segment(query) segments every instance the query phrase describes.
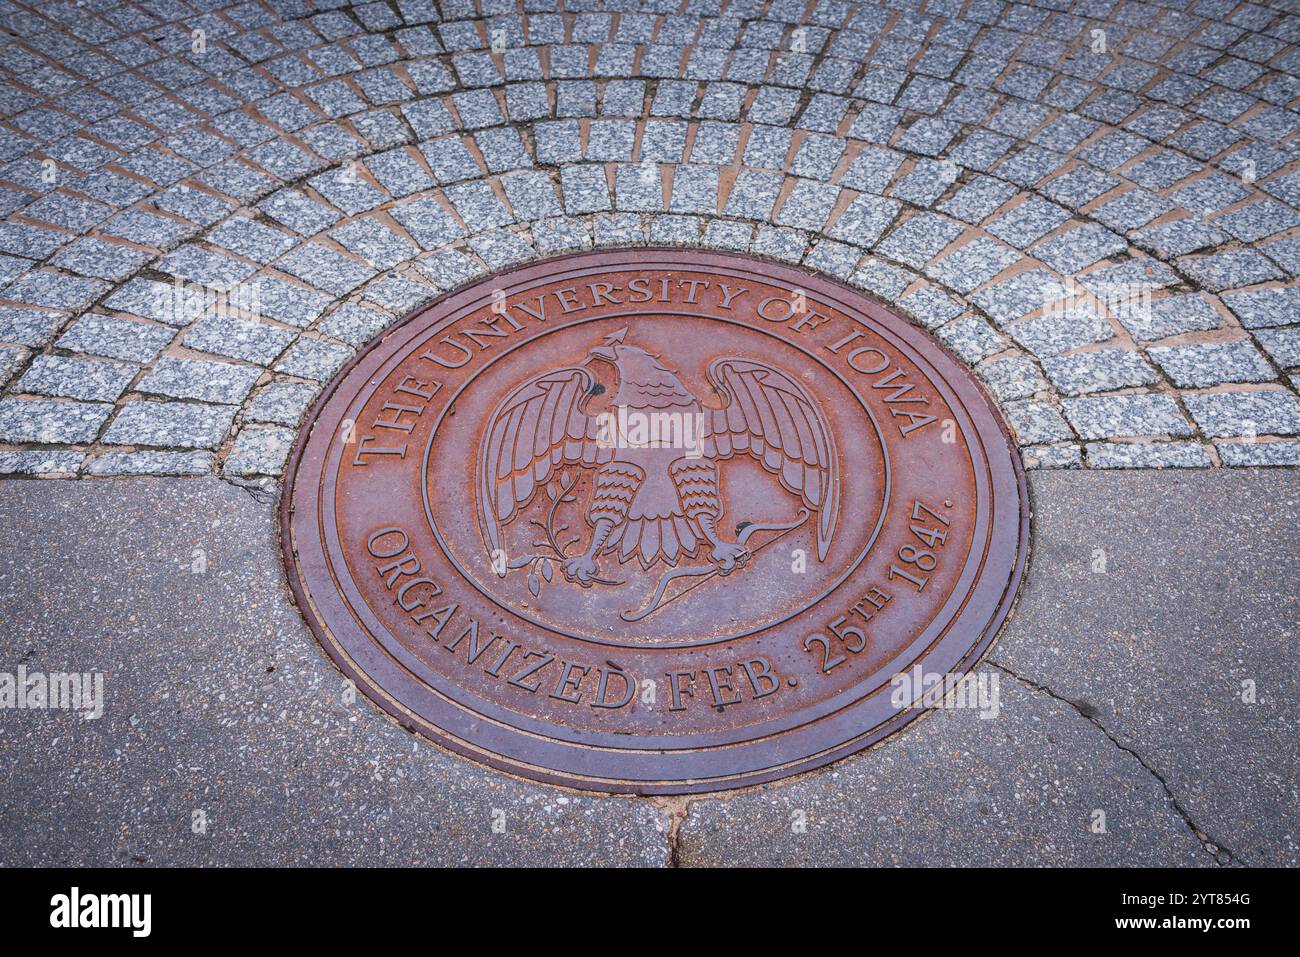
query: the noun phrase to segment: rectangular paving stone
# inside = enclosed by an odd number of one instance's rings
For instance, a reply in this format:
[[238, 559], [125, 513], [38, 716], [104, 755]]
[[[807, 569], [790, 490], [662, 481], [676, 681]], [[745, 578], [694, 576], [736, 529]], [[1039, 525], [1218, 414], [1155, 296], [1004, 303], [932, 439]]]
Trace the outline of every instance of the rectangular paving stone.
[[241, 477], [262, 475], [277, 476], [282, 473], [296, 435], [291, 429], [268, 426], [249, 425], [240, 430], [233, 447], [223, 463], [223, 474]]
[[689, 166], [679, 166], [674, 170], [670, 210], [674, 213], [698, 213], [715, 214], [718, 208], [718, 169], [711, 167]]
[[311, 178], [308, 183], [331, 204], [349, 215], [355, 215], [374, 208], [385, 200], [384, 194], [347, 167], [326, 172]]
[[[482, 169], [464, 143], [454, 136], [420, 144], [420, 149], [439, 183], [456, 183], [482, 176]], [[542, 149], [541, 130], [538, 130], [538, 152]]]
[[450, 200], [471, 234], [480, 231], [505, 225], [512, 221], [510, 214], [487, 182], [477, 181], [459, 184], [444, 188], [444, 193]]
[[1082, 467], [1082, 457], [1079, 448], [1074, 445], [1033, 445], [1021, 447], [1022, 462], [1027, 470], [1057, 469], [1077, 469]]
[[228, 289], [252, 275], [257, 269], [252, 263], [245, 263], [199, 246], [187, 245], [179, 248], [161, 259], [156, 265], [159, 270], [187, 281], [222, 290]]
[[1193, 430], [1171, 396], [1159, 394], [1141, 394], [1098, 397], [1066, 398], [1061, 401], [1066, 417], [1083, 439], [1103, 439], [1118, 437], [1167, 435], [1184, 436], [1193, 434]]
[[738, 123], [704, 122], [697, 127], [696, 135], [691, 148], [690, 163], [698, 164], [728, 165], [732, 162], [739, 144], [741, 128]]
[[644, 125], [641, 142], [639, 159], [643, 162], [679, 162], [683, 159], [688, 128], [686, 123], [676, 120], [650, 119]]
[[507, 112], [512, 122], [526, 122], [549, 116], [551, 109], [545, 85], [541, 83], [528, 82], [507, 85], [505, 89]]
[[292, 426], [297, 426], [303, 415], [319, 393], [320, 388], [317, 384], [286, 381], [277, 381], [265, 386], [256, 393], [243, 414], [246, 421]]
[[31, 450], [21, 451], [0, 451], [0, 475], [44, 476], [49, 475], [76, 475], [85, 454], [77, 451]]
[[1039, 188], [1045, 195], [1071, 209], [1077, 209], [1118, 186], [1120, 182], [1117, 178], [1085, 166], [1079, 166], [1051, 179]]
[[1255, 339], [1280, 367], [1289, 368], [1300, 366], [1300, 326], [1276, 329], [1261, 329], [1254, 332]]
[[533, 244], [538, 255], [543, 256], [555, 255], [561, 253], [589, 249], [592, 245], [591, 234], [585, 223], [578, 219], [569, 217], [556, 217], [536, 222], [532, 229]]
[[1096, 224], [1088, 224], [1046, 240], [1030, 250], [1030, 254], [1064, 275], [1070, 275], [1103, 259], [1120, 254], [1128, 248], [1123, 238]]
[[112, 402], [121, 396], [140, 368], [136, 365], [111, 361], [49, 355], [36, 355], [21, 378], [13, 386], [13, 391], [91, 401]]
[[791, 146], [793, 133], [789, 129], [764, 125], [755, 125], [750, 132], [743, 155], [742, 165], [747, 168], [778, 169], [785, 169], [785, 160]]
[[[563, 209], [550, 177], [547, 173], [535, 170], [524, 170], [507, 174], [499, 179], [515, 216], [519, 221], [529, 221], [562, 215]], [[421, 200], [422, 203], [431, 203], [431, 200]], [[460, 230], [459, 226], [455, 224], [455, 230]]]
[[869, 145], [857, 155], [839, 181], [844, 185], [863, 192], [884, 193], [894, 177], [904, 158], [903, 154], [893, 150]]
[[977, 373], [997, 399], [1002, 402], [1031, 397], [1041, 391], [1045, 391], [1048, 387], [1034, 362], [1021, 356], [998, 359], [991, 359], [980, 364], [976, 369]]
[[485, 271], [483, 266], [462, 253], [452, 249], [426, 254], [416, 260], [414, 265], [423, 274], [439, 289], [450, 289], [483, 275]]
[[1208, 468], [1213, 464], [1205, 447], [1191, 442], [1115, 443], [1088, 443], [1084, 449], [1089, 467], [1103, 469], [1126, 468]]
[[964, 231], [961, 224], [936, 214], [922, 213], [912, 217], [893, 229], [887, 237], [879, 243], [876, 250], [879, 254], [896, 260], [916, 269], [921, 268], [957, 238]]
[[640, 216], [629, 213], [616, 213], [614, 214], [597, 214], [594, 220], [593, 231], [593, 241], [595, 246], [615, 246], [645, 243], [645, 234]]
[[224, 440], [238, 407], [233, 405], [208, 405], [190, 402], [175, 402], [133, 401], [123, 406], [104, 435], [103, 442], [109, 445], [214, 449]]
[[1020, 261], [1022, 257], [1018, 252], [989, 238], [981, 236], [967, 243], [937, 262], [927, 267], [925, 271], [928, 276], [959, 292], [967, 293], [991, 280], [1005, 269]]
[[172, 452], [158, 451], [130, 452], [116, 452], [110, 451], [90, 459], [86, 466], [86, 474], [102, 477], [140, 475], [171, 476], [193, 476], [209, 474], [213, 469], [213, 454], [207, 451]]
[[213, 302], [214, 296], [205, 296], [206, 287], [177, 280], [170, 284], [137, 277], [121, 287], [104, 300], [103, 305], [107, 308], [179, 327], [187, 325]]
[[1015, 141], [1010, 137], [982, 130], [977, 130], [965, 136], [957, 147], [949, 151], [948, 158], [959, 165], [983, 172], [989, 171], [1008, 151]]
[[359, 257], [376, 270], [389, 269], [401, 262], [415, 256], [420, 251], [416, 246], [399, 236], [376, 219], [363, 218], [333, 229], [329, 235], [348, 251]]
[[1223, 319], [1202, 293], [1188, 293], [1145, 302], [1139, 301], [1121, 303], [1114, 313], [1123, 326], [1139, 341], [1152, 341], [1183, 333], [1216, 329], [1224, 325]]
[[1169, 222], [1139, 230], [1133, 237], [1137, 244], [1163, 259], [1167, 259], [1204, 249], [1217, 247], [1229, 239], [1227, 234], [1207, 224], [1198, 216], [1191, 216], [1183, 219]]
[[993, 221], [986, 227], [988, 232], [1019, 249], [1024, 249], [1071, 218], [1070, 211], [1031, 195], [1028, 199]]
[[1016, 186], [988, 176], [978, 176], [960, 189], [952, 198], [939, 206], [939, 210], [969, 224], [975, 224], [981, 222], [1003, 205], [1019, 192]]
[[368, 283], [363, 292], [366, 299], [396, 314], [403, 314], [428, 301], [435, 296], [436, 291], [426, 284], [417, 280], [410, 275], [389, 272]]
[[313, 339], [302, 338], [295, 342], [275, 366], [275, 371], [285, 374], [318, 381], [326, 381], [352, 356], [352, 350], [345, 347]]
[[1245, 442], [1216, 442], [1215, 445], [1222, 463], [1227, 466], [1240, 467], [1300, 466], [1300, 441], [1247, 441]]
[[240, 256], [265, 264], [293, 248], [299, 242], [299, 238], [245, 217], [233, 217], [208, 233], [209, 241]]
[[1224, 294], [1222, 300], [1245, 327], [1251, 329], [1300, 324], [1300, 287], [1264, 289], [1246, 292]]
[[738, 173], [728, 196], [725, 211], [726, 215], [766, 221], [770, 216], [785, 179], [782, 174], [745, 169]]
[[1004, 403], [1003, 409], [1019, 445], [1034, 445], [1072, 439], [1070, 431], [1057, 408], [1035, 398]]
[[227, 363], [164, 356], [136, 386], [138, 392], [182, 399], [192, 399], [214, 403], [237, 404], [241, 402], [261, 374], [261, 369]]
[[343, 303], [318, 327], [321, 333], [354, 346], [360, 346], [368, 341], [377, 333], [391, 323], [393, 318], [384, 313], [352, 303]]
[[183, 344], [189, 349], [237, 359], [263, 366], [269, 365], [297, 335], [293, 331], [229, 315], [213, 314], [200, 319], [184, 337]]
[[209, 193], [187, 185], [179, 185], [169, 188], [154, 202], [159, 208], [201, 226], [209, 226], [220, 220], [235, 208], [235, 204]]
[[295, 250], [277, 262], [278, 268], [312, 285], [338, 296], [343, 296], [378, 272], [378, 268], [372, 268], [316, 243], [311, 243]]
[[650, 244], [679, 245], [677, 244], [693, 245], [699, 240], [703, 227], [703, 220], [697, 216], [675, 215], [661, 215], [654, 218], [650, 226]]
[[570, 215], [577, 215], [611, 210], [609, 191], [605, 168], [600, 165], [590, 165], [570, 165], [563, 167], [561, 183], [564, 199], [565, 212]]
[[775, 222], [780, 225], [813, 230], [820, 230], [833, 209], [839, 197], [840, 189], [837, 185], [821, 183], [809, 180], [797, 180], [794, 187], [788, 195], [776, 217]]
[[61, 250], [51, 261], [52, 265], [84, 276], [112, 280], [122, 280], [137, 270], [151, 257], [149, 253], [122, 244], [110, 243], [100, 239], [83, 237]]
[[1093, 211], [1093, 217], [1113, 229], [1124, 232], [1143, 226], [1152, 220], [1174, 209], [1173, 204], [1160, 197], [1141, 189], [1132, 189], [1105, 203]]
[[961, 303], [935, 287], [926, 285], [899, 300], [898, 305], [928, 328], [934, 328], [958, 316], [964, 309]]
[[959, 175], [959, 171], [955, 164], [922, 158], [901, 181], [889, 191], [890, 195], [917, 206], [930, 207], [946, 192]]
[[497, 127], [476, 132], [474, 139], [490, 173], [499, 173], [514, 169], [527, 168], [533, 165], [532, 159], [517, 130], [509, 127]]
[[86, 314], [76, 321], [56, 343], [57, 347], [76, 352], [143, 363], [152, 360], [175, 335], [175, 330], [166, 327], [96, 314]]
[[277, 221], [303, 236], [310, 236], [334, 224], [342, 218], [340, 213], [310, 198], [297, 189], [285, 189], [271, 195], [258, 204], [258, 208]]
[[63, 314], [10, 306], [0, 306], [0, 342], [8, 342], [26, 346], [37, 347], [45, 345], [52, 339], [67, 317]]
[[823, 180], [829, 179], [845, 149], [845, 141], [837, 137], [818, 134], [812, 134], [805, 140], [796, 154], [791, 165], [791, 172], [796, 175]]
[[1125, 349], [1110, 348], [1093, 351], [1047, 357], [1042, 360], [1044, 373], [1058, 391], [1068, 395], [1076, 395], [1150, 385], [1158, 381], [1158, 375], [1138, 351]]
[[1236, 249], [1209, 255], [1189, 256], [1178, 261], [1181, 268], [1207, 289], [1214, 292], [1250, 285], [1282, 277], [1281, 273], [1271, 261], [1253, 250], [1247, 249]]
[[1151, 347], [1146, 351], [1176, 385], [1184, 387], [1205, 387], [1226, 383], [1271, 381], [1274, 377], [1274, 370], [1249, 340], [1228, 343], [1187, 344], [1161, 347]]
[[270, 276], [260, 276], [251, 281], [252, 297], [257, 307], [257, 318], [264, 317], [297, 327], [305, 327], [318, 317], [332, 299], [324, 293], [281, 279]]
[[51, 271], [39, 270], [25, 274], [3, 289], [3, 297], [13, 302], [59, 310], [72, 311], [85, 308], [110, 288], [109, 284], [98, 279], [79, 277]]
[[751, 246], [752, 252], [795, 264], [801, 261], [807, 250], [808, 246], [806, 235], [799, 230], [763, 225], [759, 227]]
[[1264, 200], [1228, 213], [1216, 219], [1213, 224], [1243, 241], [1253, 243], [1259, 240], [1300, 225], [1300, 214], [1293, 209], [1271, 200]]
[[863, 250], [859, 247], [848, 244], [824, 240], [817, 243], [804, 259], [804, 265], [841, 279], [847, 279], [851, 274], [863, 255]]
[[897, 300], [908, 286], [918, 278], [915, 273], [879, 259], [868, 257], [848, 280], [851, 284], [875, 293], [885, 299], [891, 301]]
[[632, 160], [637, 125], [633, 122], [622, 120], [597, 120], [590, 124], [585, 158], [592, 161], [603, 162], [618, 161], [627, 162]]
[[1300, 399], [1288, 392], [1275, 391], [1247, 391], [1194, 394], [1184, 396], [1184, 402], [1193, 418], [1204, 433], [1214, 437], [1226, 437], [1246, 435], [1300, 435]]
[[974, 364], [1004, 349], [1006, 344], [993, 328], [980, 317], [968, 315], [940, 327], [936, 333], [939, 339], [968, 363]]
[[[412, 237], [426, 250], [436, 249], [463, 237], [466, 231], [453, 214], [432, 198], [422, 197], [412, 202], [393, 207], [390, 211], [392, 215]], [[502, 180], [510, 196], [511, 186], [515, 181], [512, 177], [531, 177], [543, 174], [518, 173]], [[549, 182], [546, 189], [550, 190]]]
[[714, 219], [707, 224], [702, 242], [704, 246], [744, 252], [749, 250], [753, 236], [754, 228], [752, 224], [719, 219]]
[[54, 444], [79, 444], [92, 442], [114, 408], [109, 403], [92, 403], [39, 399], [22, 400], [11, 397], [0, 399], [0, 442]]
[[1058, 355], [1063, 352], [1086, 345], [1106, 341], [1114, 337], [1114, 331], [1106, 321], [1088, 309], [1075, 309], [1060, 315], [1050, 313], [1010, 324], [1004, 328], [1018, 343], [1035, 355], [1041, 358]]

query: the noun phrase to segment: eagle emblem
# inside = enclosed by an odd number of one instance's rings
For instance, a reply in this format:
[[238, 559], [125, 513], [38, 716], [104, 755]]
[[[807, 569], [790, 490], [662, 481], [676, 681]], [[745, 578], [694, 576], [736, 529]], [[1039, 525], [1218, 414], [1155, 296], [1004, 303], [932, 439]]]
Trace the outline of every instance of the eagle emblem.
[[[783, 535], [815, 516], [818, 559], [824, 562], [836, 528], [839, 508], [839, 467], [835, 440], [816, 401], [798, 380], [775, 366], [753, 358], [723, 355], [709, 362], [701, 398], [658, 356], [628, 342], [625, 327], [591, 350], [585, 362], [537, 375], [511, 391], [492, 412], [479, 444], [476, 484], [484, 544], [498, 576], [531, 565], [529, 587], [535, 595], [557, 566], [566, 581], [585, 587], [623, 584], [609, 575], [613, 566], [636, 560], [645, 571], [661, 562], [671, 569], [642, 610], [622, 616], [637, 621], [660, 607], [672, 580], [726, 575], [743, 566], [759, 546], [751, 544], [756, 533], [773, 529]], [[756, 459], [799, 504], [799, 513], [792, 522], [764, 525], [738, 520], [734, 537], [723, 531], [727, 508], [720, 489], [720, 467], [738, 455]], [[511, 558], [505, 554], [504, 531], [544, 488], [550, 500], [545, 521], [533, 520], [545, 532], [544, 553]], [[556, 509], [566, 502], [583, 507], [586, 533], [564, 543], [554, 523]], [[605, 390], [590, 368], [595, 363], [611, 364], [616, 384], [609, 410], [596, 413], [590, 407]], [[585, 470], [595, 471], [585, 506], [576, 499], [577, 477]], [[744, 502], [735, 502], [732, 519], [743, 518]]]

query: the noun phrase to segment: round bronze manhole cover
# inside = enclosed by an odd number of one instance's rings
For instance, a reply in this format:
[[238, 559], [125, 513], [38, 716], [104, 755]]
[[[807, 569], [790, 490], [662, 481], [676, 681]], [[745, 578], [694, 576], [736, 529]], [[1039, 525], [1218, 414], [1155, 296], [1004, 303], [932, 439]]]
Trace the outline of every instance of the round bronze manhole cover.
[[822, 765], [879, 740], [918, 713], [891, 701], [894, 675], [962, 673], [984, 651], [1010, 608], [1027, 547], [1027, 503], [1017, 456], [973, 377], [916, 327], [849, 288], [788, 267], [728, 254], [636, 249], [574, 255], [528, 265], [450, 293], [395, 326], [338, 376], [319, 402], [294, 454], [283, 506], [283, 540], [291, 585], [317, 637], [344, 672], [402, 724], [470, 757], [532, 778], [596, 790], [671, 793], [713, 790], [766, 781]]

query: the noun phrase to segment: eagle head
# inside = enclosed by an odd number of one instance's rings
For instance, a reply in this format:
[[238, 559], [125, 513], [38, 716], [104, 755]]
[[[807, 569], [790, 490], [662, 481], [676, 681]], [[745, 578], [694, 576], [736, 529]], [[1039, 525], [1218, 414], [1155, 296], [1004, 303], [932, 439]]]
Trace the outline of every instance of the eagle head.
[[624, 341], [628, 328], [624, 328], [605, 337], [605, 344], [589, 350], [590, 359], [608, 362], [615, 366], [619, 383], [619, 393], [614, 402], [634, 407], [658, 407], [693, 404], [695, 400], [670, 369], [661, 364], [659, 357]]

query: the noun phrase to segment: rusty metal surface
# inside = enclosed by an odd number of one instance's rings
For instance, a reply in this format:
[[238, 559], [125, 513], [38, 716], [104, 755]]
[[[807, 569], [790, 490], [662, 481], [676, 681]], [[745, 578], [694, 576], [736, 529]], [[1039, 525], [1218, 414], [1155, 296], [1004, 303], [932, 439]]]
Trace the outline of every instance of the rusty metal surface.
[[534, 779], [594, 790], [642, 793], [694, 793], [759, 783], [825, 764], [894, 732], [919, 712], [891, 701], [891, 678], [900, 673], [961, 673], [986, 649], [1009, 610], [1025, 559], [1029, 518], [1023, 475], [1000, 420], [969, 373], [916, 327], [850, 288], [790, 267], [730, 254], [638, 249], [576, 254], [501, 273], [442, 297], [391, 329], [340, 373], [319, 401], [293, 453], [282, 511], [283, 545], [291, 586], [313, 631], [342, 670], [404, 725], [472, 758]]

